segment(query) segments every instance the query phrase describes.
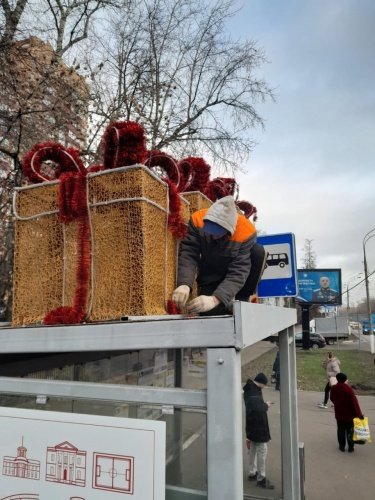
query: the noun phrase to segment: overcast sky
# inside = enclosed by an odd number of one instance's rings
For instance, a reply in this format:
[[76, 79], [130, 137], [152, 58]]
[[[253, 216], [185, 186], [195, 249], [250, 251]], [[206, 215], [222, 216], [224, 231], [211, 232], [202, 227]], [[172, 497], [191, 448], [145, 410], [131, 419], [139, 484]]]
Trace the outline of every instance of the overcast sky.
[[[248, 163], [246, 175], [239, 175], [241, 198], [247, 199], [257, 206], [259, 215], [258, 227], [269, 234], [291, 232], [295, 234], [298, 263], [300, 266], [305, 239], [312, 239], [317, 256], [317, 268], [342, 268], [343, 284], [363, 270], [363, 256], [362, 243], [364, 235], [375, 226], [375, 0], [244, 0], [244, 7], [229, 25], [232, 34], [254, 39], [264, 48], [269, 64], [262, 67], [260, 73], [275, 90], [278, 102], [257, 106], [265, 121], [265, 130], [254, 133], [258, 143]], [[365, 246], [370, 271], [375, 269], [375, 237]], [[365, 288], [363, 284], [350, 293], [350, 299], [354, 302], [365, 297]], [[375, 294], [375, 275], [370, 279], [372, 295]], [[349, 281], [351, 286], [357, 282], [354, 278]]]

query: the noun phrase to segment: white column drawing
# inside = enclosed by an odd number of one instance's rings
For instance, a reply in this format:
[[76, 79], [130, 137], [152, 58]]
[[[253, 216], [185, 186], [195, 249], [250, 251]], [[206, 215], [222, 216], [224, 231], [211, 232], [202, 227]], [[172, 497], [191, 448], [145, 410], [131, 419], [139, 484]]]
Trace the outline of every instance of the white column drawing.
[[56, 482], [79, 486], [85, 486], [86, 482], [86, 452], [80, 450], [66, 440], [63, 443], [47, 448], [46, 471], [46, 481]]

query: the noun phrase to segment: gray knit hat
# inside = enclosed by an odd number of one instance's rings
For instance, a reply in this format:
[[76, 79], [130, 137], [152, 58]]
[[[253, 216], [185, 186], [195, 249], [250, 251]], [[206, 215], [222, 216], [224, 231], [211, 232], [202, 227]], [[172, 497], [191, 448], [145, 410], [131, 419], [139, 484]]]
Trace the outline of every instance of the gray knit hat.
[[213, 222], [219, 225], [224, 228], [232, 235], [233, 235], [236, 229], [238, 214], [233, 196], [226, 196], [216, 201], [207, 211], [206, 215], [204, 216], [204, 220], [208, 220]]

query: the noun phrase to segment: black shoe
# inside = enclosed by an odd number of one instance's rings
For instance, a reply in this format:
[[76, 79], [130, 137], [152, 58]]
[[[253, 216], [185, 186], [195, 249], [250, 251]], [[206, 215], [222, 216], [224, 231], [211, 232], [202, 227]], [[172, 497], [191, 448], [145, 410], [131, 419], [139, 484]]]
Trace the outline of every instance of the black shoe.
[[354, 448], [350, 448], [349, 447], [348, 452], [354, 452]]
[[270, 481], [265, 478], [264, 477], [261, 481], [257, 481], [257, 486], [266, 489], [272, 490], [274, 489], [274, 485], [270, 483]]
[[249, 481], [253, 481], [257, 479], [257, 474], [255, 473], [254, 475], [250, 474], [248, 475], [248, 479]]
[[339, 448], [341, 452], [345, 452], [345, 448], [339, 447]]

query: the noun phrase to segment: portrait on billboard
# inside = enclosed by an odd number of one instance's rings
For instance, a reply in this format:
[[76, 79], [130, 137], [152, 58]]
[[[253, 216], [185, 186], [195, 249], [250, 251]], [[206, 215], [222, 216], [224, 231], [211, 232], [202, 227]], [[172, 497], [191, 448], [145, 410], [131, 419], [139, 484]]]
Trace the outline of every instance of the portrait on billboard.
[[342, 301], [341, 288], [341, 269], [298, 269], [298, 285], [299, 291], [297, 299], [300, 302], [315, 304], [320, 304], [341, 305]]

